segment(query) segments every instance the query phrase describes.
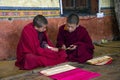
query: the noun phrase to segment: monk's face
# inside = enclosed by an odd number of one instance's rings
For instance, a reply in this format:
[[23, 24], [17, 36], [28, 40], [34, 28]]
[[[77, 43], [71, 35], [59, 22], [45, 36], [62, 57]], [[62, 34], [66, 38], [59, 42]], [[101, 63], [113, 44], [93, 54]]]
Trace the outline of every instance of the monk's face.
[[76, 31], [74, 30], [78, 27], [77, 26], [76, 24], [69, 24], [68, 22], [67, 27], [68, 31], [71, 32]]
[[35, 27], [36, 30], [40, 32], [42, 32], [46, 31], [47, 25], [42, 25], [44, 26], [37, 28], [39, 27]]

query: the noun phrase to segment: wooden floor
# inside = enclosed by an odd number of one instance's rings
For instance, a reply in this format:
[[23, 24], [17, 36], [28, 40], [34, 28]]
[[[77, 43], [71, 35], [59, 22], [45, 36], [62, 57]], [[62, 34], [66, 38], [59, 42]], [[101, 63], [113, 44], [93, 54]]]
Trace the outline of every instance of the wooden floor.
[[[94, 53], [94, 57], [99, 56], [110, 54], [115, 53], [120, 53], [120, 41], [110, 41], [110, 42], [102, 44], [96, 44], [95, 47]], [[26, 72], [30, 72], [30, 71], [24, 70], [20, 70], [14, 65], [15, 61], [16, 60], [11, 60], [13, 61], [0, 61], [0, 79], [8, 77], [18, 75], [16, 74], [21, 74]], [[31, 70], [31, 72], [32, 71], [34, 70]], [[35, 70], [37, 69], [33, 69]]]

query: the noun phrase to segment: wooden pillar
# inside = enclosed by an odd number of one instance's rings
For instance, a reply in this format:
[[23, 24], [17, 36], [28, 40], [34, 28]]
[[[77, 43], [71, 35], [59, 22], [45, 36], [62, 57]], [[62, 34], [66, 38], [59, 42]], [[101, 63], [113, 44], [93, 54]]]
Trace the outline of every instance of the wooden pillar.
[[120, 0], [114, 0], [115, 8], [116, 17], [118, 22], [119, 30], [120, 32]]
[[118, 24], [118, 29], [119, 27], [118, 34], [117, 36], [115, 36], [114, 40], [120, 40], [120, 0], [114, 0], [114, 4], [116, 17]]

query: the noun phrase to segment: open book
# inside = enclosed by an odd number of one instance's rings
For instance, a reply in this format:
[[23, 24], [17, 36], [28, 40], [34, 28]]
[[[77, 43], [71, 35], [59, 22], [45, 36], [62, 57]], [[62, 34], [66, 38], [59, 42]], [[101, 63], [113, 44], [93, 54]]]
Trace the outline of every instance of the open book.
[[62, 65], [51, 68], [44, 70], [43, 70], [39, 72], [45, 75], [48, 76], [60, 73], [71, 70], [76, 68], [76, 67], [66, 64], [67, 65]]
[[103, 65], [108, 64], [112, 62], [113, 58], [109, 56], [100, 56], [102, 57], [98, 57], [88, 60], [87, 63], [95, 65]]

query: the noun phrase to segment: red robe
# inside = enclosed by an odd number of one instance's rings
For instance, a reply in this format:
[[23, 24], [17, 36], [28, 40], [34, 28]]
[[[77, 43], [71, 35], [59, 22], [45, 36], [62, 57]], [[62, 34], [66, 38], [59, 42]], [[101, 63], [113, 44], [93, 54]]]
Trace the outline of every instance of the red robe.
[[[33, 23], [31, 23], [26, 26], [24, 28], [21, 35], [17, 48], [17, 60], [15, 64], [17, 66], [21, 69], [31, 69], [42, 66], [49, 66], [58, 64], [66, 61], [66, 56], [67, 56], [64, 50], [60, 50], [59, 52], [55, 52], [47, 48], [42, 48], [40, 45], [40, 40], [38, 38], [38, 33], [34, 28]], [[44, 33], [44, 34], [47, 40], [47, 43], [52, 46], [53, 46], [47, 36], [45, 32]]]
[[86, 29], [83, 27], [79, 25], [79, 27], [77, 27], [75, 31], [71, 32], [71, 33], [67, 31], [65, 25], [63, 25], [59, 28], [59, 32], [57, 38], [57, 45], [55, 46], [60, 47], [64, 44], [67, 46], [65, 47], [68, 47], [73, 44], [77, 45], [77, 48], [76, 49], [71, 51], [69, 50], [66, 51], [68, 55], [68, 61], [78, 62], [83, 63], [87, 61], [85, 60], [91, 59], [93, 56], [93, 51], [94, 47], [92, 43], [92, 41]]

